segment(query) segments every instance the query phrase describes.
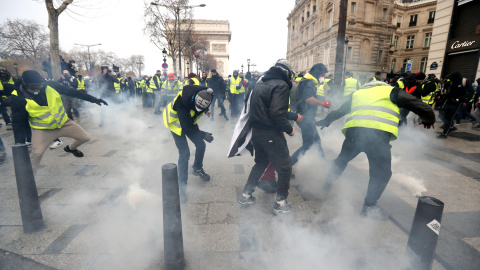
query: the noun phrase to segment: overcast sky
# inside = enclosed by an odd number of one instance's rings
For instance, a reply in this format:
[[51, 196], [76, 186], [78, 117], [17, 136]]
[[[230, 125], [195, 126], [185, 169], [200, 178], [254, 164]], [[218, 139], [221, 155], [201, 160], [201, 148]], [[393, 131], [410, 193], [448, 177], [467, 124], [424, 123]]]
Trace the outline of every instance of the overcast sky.
[[[277, 59], [286, 57], [287, 37], [287, 17], [294, 5], [294, 0], [245, 0], [241, 1], [223, 0], [190, 0], [190, 5], [206, 4], [206, 7], [195, 8], [194, 15], [195, 19], [229, 20], [231, 33], [229, 71], [240, 68], [242, 64], [246, 67], [246, 59], [257, 65], [257, 70], [267, 70]], [[111, 51], [121, 57], [127, 57], [133, 54], [145, 55], [146, 63], [144, 74], [154, 74], [155, 70], [160, 69], [162, 61], [162, 54], [154, 45], [150, 44], [148, 39], [143, 33], [144, 22], [143, 18], [144, 0], [74, 0], [74, 2], [93, 4], [93, 8], [80, 8], [72, 7], [72, 11], [79, 13], [83, 16], [62, 13], [59, 20], [60, 36], [60, 45], [62, 49], [68, 51], [74, 47], [74, 43], [89, 44], [102, 43], [97, 47], [107, 51]], [[0, 22], [4, 23], [7, 18], [12, 19], [18, 18], [34, 20], [44, 25], [47, 31], [48, 19], [46, 8], [43, 2], [31, 0], [0, 0], [1, 14]]]

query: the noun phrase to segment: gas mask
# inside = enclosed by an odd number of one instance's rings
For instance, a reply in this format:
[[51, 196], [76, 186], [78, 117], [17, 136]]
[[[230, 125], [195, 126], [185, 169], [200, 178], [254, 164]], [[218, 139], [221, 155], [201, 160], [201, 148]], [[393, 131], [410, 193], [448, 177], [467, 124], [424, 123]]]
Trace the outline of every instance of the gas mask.
[[43, 86], [43, 84], [26, 84], [25, 87], [25, 89], [29, 92], [34, 95], [38, 95]]

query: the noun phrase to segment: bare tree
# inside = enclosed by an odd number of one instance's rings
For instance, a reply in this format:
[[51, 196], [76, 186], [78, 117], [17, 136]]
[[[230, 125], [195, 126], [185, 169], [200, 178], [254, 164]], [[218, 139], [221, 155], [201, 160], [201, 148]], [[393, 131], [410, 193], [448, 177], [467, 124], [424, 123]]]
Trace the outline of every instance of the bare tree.
[[[168, 56], [172, 58], [174, 69], [174, 73], [177, 73], [177, 60], [179, 49], [183, 51], [191, 37], [193, 26], [192, 22], [193, 14], [192, 8], [188, 7], [189, 1], [187, 0], [156, 0], [152, 1], [157, 5], [150, 5], [151, 0], [146, 0], [145, 5], [145, 26], [144, 30], [145, 34], [149, 36], [151, 44], [152, 43], [162, 51], [166, 47]], [[180, 47], [179, 44], [179, 32], [178, 34], [179, 24], [180, 26]]]
[[4, 24], [0, 25], [0, 50], [9, 54], [19, 54], [31, 61], [34, 69], [36, 69], [38, 63], [47, 56], [48, 46], [48, 36], [45, 31], [43, 26], [34, 21], [18, 19], [12, 20], [8, 19]]
[[133, 68], [132, 70], [136, 73], [134, 74], [139, 74], [139, 76], [142, 76], [142, 72], [144, 69], [145, 65], [144, 63], [145, 59], [143, 55], [132, 55], [130, 58], [130, 59], [133, 64]]

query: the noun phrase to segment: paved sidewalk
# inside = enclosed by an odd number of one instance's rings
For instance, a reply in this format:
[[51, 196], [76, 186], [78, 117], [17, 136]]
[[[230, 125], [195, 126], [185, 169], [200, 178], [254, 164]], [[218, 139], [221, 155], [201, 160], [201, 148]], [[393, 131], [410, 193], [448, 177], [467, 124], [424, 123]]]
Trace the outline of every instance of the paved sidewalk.
[[[441, 141], [435, 138], [440, 130], [426, 130], [419, 128], [402, 134], [402, 138], [392, 143], [393, 177], [379, 203], [391, 217], [385, 221], [361, 218], [358, 214], [361, 209], [368, 179], [368, 166], [364, 154], [353, 160], [336, 184], [331, 194], [321, 194], [320, 190], [330, 163], [338, 154], [344, 137], [340, 131], [341, 121], [320, 132], [328, 161], [321, 161], [313, 151], [307, 153], [295, 167], [296, 177], [292, 182], [289, 199], [294, 209], [288, 215], [275, 217], [272, 212], [275, 195], [256, 190], [257, 203], [245, 209], [236, 203], [253, 163], [252, 156], [226, 158], [234, 122], [216, 118], [214, 123], [204, 116], [199, 123], [202, 130], [211, 131], [216, 139], [208, 145], [203, 167], [213, 178], [208, 183], [195, 176], [189, 175], [188, 203], [182, 206], [184, 241], [188, 269], [400, 269], [405, 262], [404, 253], [417, 201], [416, 196], [422, 194], [436, 197], [445, 203], [442, 225], [433, 269], [480, 269], [480, 149], [479, 145], [480, 129], [474, 129], [467, 123], [459, 125], [458, 135]], [[104, 127], [98, 127], [100, 107], [88, 107], [88, 112], [81, 124], [92, 137], [92, 141], [80, 147], [86, 156], [79, 159], [61, 149], [47, 150], [36, 178], [46, 228], [38, 233], [23, 234], [11, 152], [12, 132], [1, 128], [0, 134], [8, 149], [8, 159], [0, 168], [0, 269], [87, 269], [163, 269], [163, 237], [161, 195], [161, 165], [178, 160], [178, 154], [169, 132], [163, 125], [161, 116], [154, 116], [152, 110], [110, 106], [107, 112], [108, 119]], [[301, 136], [299, 131], [295, 136], [287, 138], [291, 153], [301, 145]]]

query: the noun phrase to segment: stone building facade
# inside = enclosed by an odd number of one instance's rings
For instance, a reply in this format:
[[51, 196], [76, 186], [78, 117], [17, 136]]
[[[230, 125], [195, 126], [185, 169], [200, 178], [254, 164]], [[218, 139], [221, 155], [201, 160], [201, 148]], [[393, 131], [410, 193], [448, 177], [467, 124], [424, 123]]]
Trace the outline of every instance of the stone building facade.
[[[408, 39], [407, 33], [418, 35], [432, 29], [432, 24], [420, 23], [430, 9], [435, 11], [435, 0], [422, 0], [412, 3], [396, 0], [349, 0], [347, 8], [347, 19], [346, 36], [349, 42], [345, 49], [346, 71], [350, 71], [363, 82], [374, 75], [375, 71], [380, 71], [383, 78], [392, 73], [392, 66], [394, 61], [393, 73], [400, 73], [404, 58], [413, 58], [413, 66], [412, 71], [419, 70], [421, 59], [428, 56], [428, 50], [420, 46], [423, 41], [420, 37]], [[324, 63], [332, 74], [335, 67], [336, 46], [338, 31], [339, 10], [340, 0], [299, 0], [287, 18], [288, 22], [288, 32], [287, 59], [291, 60], [297, 70], [303, 71], [307, 70], [315, 63]], [[417, 25], [409, 26], [410, 15], [417, 15]], [[407, 38], [409, 44], [413, 44], [412, 48], [406, 49]], [[420, 5], [416, 2], [425, 2]], [[399, 17], [400, 23], [396, 24]]]

